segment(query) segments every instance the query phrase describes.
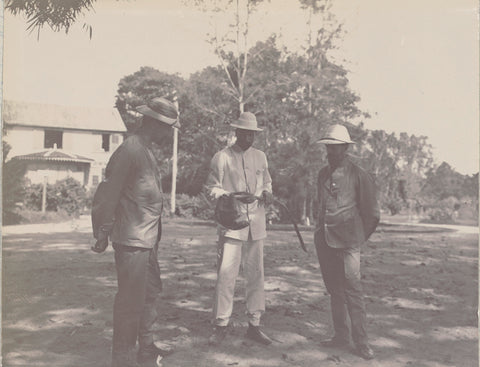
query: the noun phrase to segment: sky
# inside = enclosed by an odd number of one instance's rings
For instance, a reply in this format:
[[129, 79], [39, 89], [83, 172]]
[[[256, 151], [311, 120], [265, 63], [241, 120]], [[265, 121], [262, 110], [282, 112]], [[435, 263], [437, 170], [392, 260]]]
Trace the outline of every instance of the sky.
[[[338, 20], [343, 23], [346, 33], [331, 57], [344, 65], [349, 71], [350, 86], [360, 97], [359, 107], [373, 116], [364, 122], [367, 128], [427, 136], [438, 164], [445, 160], [460, 173], [473, 174], [479, 171], [479, 38], [478, 2], [470, 0], [361, 0], [335, 0], [332, 10]], [[218, 62], [205, 38], [211, 28], [207, 16], [191, 7], [183, 7], [173, 0], [152, 1], [148, 0], [101, 0], [95, 6], [95, 11], [87, 14], [67, 35], [43, 29], [39, 35], [27, 33], [25, 19], [4, 13], [3, 99], [80, 106], [113, 106], [119, 80], [147, 65], [169, 73], [177, 72], [184, 76]], [[251, 31], [252, 41], [263, 39], [273, 32], [282, 33], [282, 42], [292, 49], [305, 40], [306, 21], [295, 0], [275, 0], [256, 14]], [[92, 40], [81, 26], [84, 21], [94, 26]]]

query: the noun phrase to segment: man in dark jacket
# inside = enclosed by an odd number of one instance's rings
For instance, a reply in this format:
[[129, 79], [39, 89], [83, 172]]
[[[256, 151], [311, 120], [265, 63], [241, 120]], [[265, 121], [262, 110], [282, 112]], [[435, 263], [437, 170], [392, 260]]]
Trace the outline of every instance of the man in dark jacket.
[[315, 234], [315, 243], [324, 283], [330, 295], [333, 324], [335, 333], [332, 339], [322, 342], [322, 345], [333, 347], [345, 347], [349, 345], [350, 334], [347, 322], [347, 313], [351, 321], [351, 335], [358, 354], [366, 359], [374, 359], [374, 354], [368, 343], [366, 328], [366, 315], [361, 284], [360, 265], [360, 247], [374, 231], [379, 221], [379, 209], [376, 196], [376, 188], [373, 178], [365, 171], [348, 158], [347, 151], [350, 144], [355, 144], [351, 140], [347, 129], [341, 125], [331, 125], [324, 136], [319, 142], [326, 145], [328, 164], [320, 170], [318, 177], [319, 212]]
[[[162, 287], [157, 252], [161, 234], [161, 216], [163, 205], [161, 179], [157, 163], [152, 151], [152, 143], [161, 144], [172, 135], [172, 127], [178, 127], [178, 111], [173, 103], [163, 98], [154, 98], [145, 105], [137, 107], [137, 111], [144, 115], [141, 127], [121, 144], [111, 157], [106, 168], [106, 174], [102, 189], [105, 196], [100, 213], [95, 219], [95, 224], [97, 242], [93, 250], [100, 253], [107, 247], [109, 236], [113, 244], [118, 282], [118, 290], [114, 300], [112, 367], [127, 367], [138, 366], [137, 362], [154, 367], [156, 359], [168, 352], [158, 349], [153, 342], [153, 332], [152, 327], [157, 317], [155, 304]], [[139, 344], [138, 352], [135, 357], [135, 350], [137, 339]]]

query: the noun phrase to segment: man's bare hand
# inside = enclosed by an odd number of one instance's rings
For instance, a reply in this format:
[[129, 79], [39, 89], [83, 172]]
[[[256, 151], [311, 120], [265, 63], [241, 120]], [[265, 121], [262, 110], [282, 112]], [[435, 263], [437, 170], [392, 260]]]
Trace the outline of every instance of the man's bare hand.
[[273, 194], [265, 190], [262, 193], [261, 198], [261, 202], [266, 206], [274, 203], [274, 198]]
[[105, 251], [108, 246], [108, 235], [107, 237], [101, 238], [96, 241], [95, 245], [91, 247], [91, 250], [97, 253], [101, 253]]

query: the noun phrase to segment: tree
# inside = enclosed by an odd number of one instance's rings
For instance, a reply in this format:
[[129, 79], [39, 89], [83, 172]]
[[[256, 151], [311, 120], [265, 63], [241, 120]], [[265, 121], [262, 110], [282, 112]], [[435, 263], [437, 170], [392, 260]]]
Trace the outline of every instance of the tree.
[[389, 209], [391, 214], [395, 214], [404, 207], [418, 206], [419, 194], [427, 173], [433, 164], [432, 148], [424, 135], [419, 137], [402, 133], [397, 137], [395, 133], [388, 133], [383, 130], [367, 131], [363, 143], [358, 147], [357, 154], [360, 159], [360, 164], [375, 176], [379, 189], [379, 199], [382, 207]]
[[[119, 82], [115, 104], [129, 132], [134, 131], [139, 125], [141, 115], [136, 112], [135, 108], [140, 105], [146, 104], [150, 99], [157, 97], [164, 97], [170, 100], [177, 98], [183, 87], [184, 80], [177, 75], [165, 73], [151, 67], [141, 67], [140, 70], [130, 75], [123, 77]], [[169, 162], [172, 154], [172, 139], [166, 139], [163, 143], [154, 147], [154, 154], [159, 164], [162, 175], [162, 185], [165, 190], [169, 190], [171, 183], [170, 166], [165, 163]]]
[[287, 135], [295, 136], [294, 141], [300, 154], [301, 160], [295, 163], [297, 173], [294, 177], [298, 180], [300, 187], [301, 217], [304, 222], [308, 222], [313, 216], [314, 206], [314, 199], [316, 195], [316, 176], [320, 167], [324, 164], [325, 152], [317, 142], [318, 138], [329, 124], [340, 123], [353, 127], [352, 122], [359, 117], [364, 116], [356, 105], [360, 98], [350, 90], [346, 69], [342, 66], [331, 61], [328, 53], [336, 48], [336, 44], [343, 36], [342, 25], [337, 22], [331, 12], [331, 1], [327, 0], [318, 1], [302, 0], [301, 5], [306, 12], [308, 30], [305, 40], [304, 51], [296, 54], [290, 53], [286, 60], [287, 69], [294, 87], [289, 94], [286, 100], [296, 112], [297, 118], [294, 124], [294, 132]]
[[462, 186], [461, 191], [463, 196], [465, 196], [475, 198], [476, 198], [478, 202], [479, 192], [479, 176], [477, 172], [476, 174], [469, 176], [470, 175], [465, 176], [463, 185]]
[[[215, 151], [225, 146], [228, 125], [222, 123], [226, 121], [226, 116], [232, 116], [235, 108], [232, 100], [224, 95], [221, 85], [223, 71], [218, 67], [209, 67], [193, 75], [186, 81], [177, 75], [167, 74], [150, 67], [142, 67], [139, 71], [122, 78], [119, 83], [116, 105], [129, 131], [133, 131], [139, 121], [139, 116], [135, 112], [135, 107], [145, 103], [153, 97], [163, 96], [171, 100], [177, 97], [179, 105], [181, 127], [179, 135], [178, 156], [178, 182], [177, 189], [178, 193], [186, 193], [190, 195], [196, 195], [201, 192], [207, 175], [209, 162]], [[162, 179], [164, 190], [170, 190], [171, 175], [169, 166], [163, 163], [167, 162], [171, 156], [172, 146], [170, 141], [165, 141], [164, 145], [155, 151], [157, 159], [161, 165]]]
[[209, 163], [214, 153], [226, 146], [231, 133], [231, 128], [227, 123], [238, 116], [238, 107], [233, 99], [224, 93], [223, 85], [225, 81], [222, 68], [218, 67], [208, 67], [203, 70], [192, 75], [186, 83], [179, 98], [182, 127], [179, 142], [179, 174], [182, 178], [178, 184], [179, 191], [195, 196], [201, 192], [209, 171]]
[[16, 204], [22, 201], [25, 191], [26, 181], [25, 177], [26, 169], [24, 162], [16, 160], [11, 160], [7, 162], [7, 156], [11, 149], [9, 144], [2, 140], [3, 155], [2, 174], [2, 216], [3, 224], [13, 224], [19, 221], [19, 217], [15, 212]]
[[[86, 12], [93, 10], [93, 5], [97, 0], [5, 0], [5, 9], [9, 11], [14, 15], [22, 14], [27, 17], [28, 30], [33, 31], [37, 29], [38, 37], [42, 28], [46, 25], [50, 27], [55, 32], [63, 30], [67, 33], [72, 25], [78, 20], [78, 18]], [[91, 39], [92, 33], [92, 27], [84, 22], [83, 28], [88, 31]]]
[[426, 180], [421, 192], [421, 194], [434, 200], [442, 200], [451, 197], [455, 197], [459, 200], [463, 195], [461, 189], [465, 184], [465, 177], [456, 171], [446, 162], [442, 162], [438, 167], [430, 169], [427, 175]]
[[[218, 57], [223, 70], [226, 83], [221, 84], [225, 93], [235, 100], [238, 105], [239, 112], [244, 112], [244, 107], [247, 102], [252, 99], [258, 89], [251, 90], [247, 90], [246, 85], [247, 73], [250, 55], [249, 50], [250, 35], [249, 32], [251, 15], [255, 12], [258, 6], [264, 0], [217, 0], [213, 1], [199, 0], [193, 0], [192, 3], [205, 12], [210, 12], [213, 30], [209, 35], [209, 42], [212, 44], [214, 52]], [[229, 19], [226, 29], [222, 26], [226, 19]]]
[[[278, 167], [280, 172], [290, 178], [285, 180], [276, 177], [277, 180], [295, 183], [295, 187], [288, 190], [290, 198], [290, 209], [296, 213], [297, 218], [309, 223], [314, 214], [314, 199], [316, 195], [316, 176], [324, 160], [325, 152], [316, 142], [328, 124], [341, 123], [353, 126], [351, 122], [363, 115], [356, 105], [360, 98], [349, 89], [346, 69], [330, 60], [328, 54], [335, 46], [335, 41], [340, 39], [342, 35], [341, 26], [336, 23], [330, 12], [330, 1], [302, 1], [302, 6], [307, 13], [307, 22], [310, 26], [302, 52], [292, 52], [287, 49], [279, 50], [276, 44], [276, 37], [272, 36], [266, 42], [258, 43], [250, 52], [250, 72], [247, 82], [261, 87], [248, 109], [263, 111], [262, 119], [266, 128], [267, 144], [270, 154], [278, 154], [284, 157], [278, 161], [283, 167]], [[316, 29], [312, 24], [320, 24]], [[314, 17], [320, 18], [313, 21]]]
[[144, 104], [149, 100], [156, 97], [162, 96], [172, 100], [176, 97], [176, 92], [182, 88], [183, 79], [177, 75], [168, 74], [151, 67], [141, 67], [139, 71], [124, 77], [119, 82], [115, 105], [119, 112], [128, 130], [131, 131], [137, 127], [139, 115], [135, 111], [136, 107]]
[[478, 173], [471, 176], [461, 174], [457, 172], [446, 162], [442, 162], [438, 167], [434, 167], [429, 170], [420, 193], [422, 200], [429, 216], [433, 221], [450, 222], [455, 221], [460, 211], [460, 217], [478, 223]]

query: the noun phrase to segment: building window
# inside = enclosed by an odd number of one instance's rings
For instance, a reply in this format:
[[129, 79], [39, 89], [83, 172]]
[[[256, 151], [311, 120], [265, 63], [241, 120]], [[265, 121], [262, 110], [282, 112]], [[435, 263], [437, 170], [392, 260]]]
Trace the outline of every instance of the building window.
[[110, 134], [102, 134], [102, 149], [106, 152], [108, 152], [110, 149]]
[[98, 175], [93, 175], [92, 178], [92, 185], [94, 186], [98, 185], [99, 181], [99, 179]]
[[112, 135], [112, 143], [114, 144], [118, 144], [119, 140], [119, 136], [117, 134], [113, 134], [115, 135]]
[[45, 130], [44, 139], [44, 148], [54, 148], [55, 144], [58, 149], [62, 149], [63, 147], [63, 132], [58, 130]]
[[102, 168], [102, 180], [106, 179], [105, 178], [106, 169], [104, 168]]

